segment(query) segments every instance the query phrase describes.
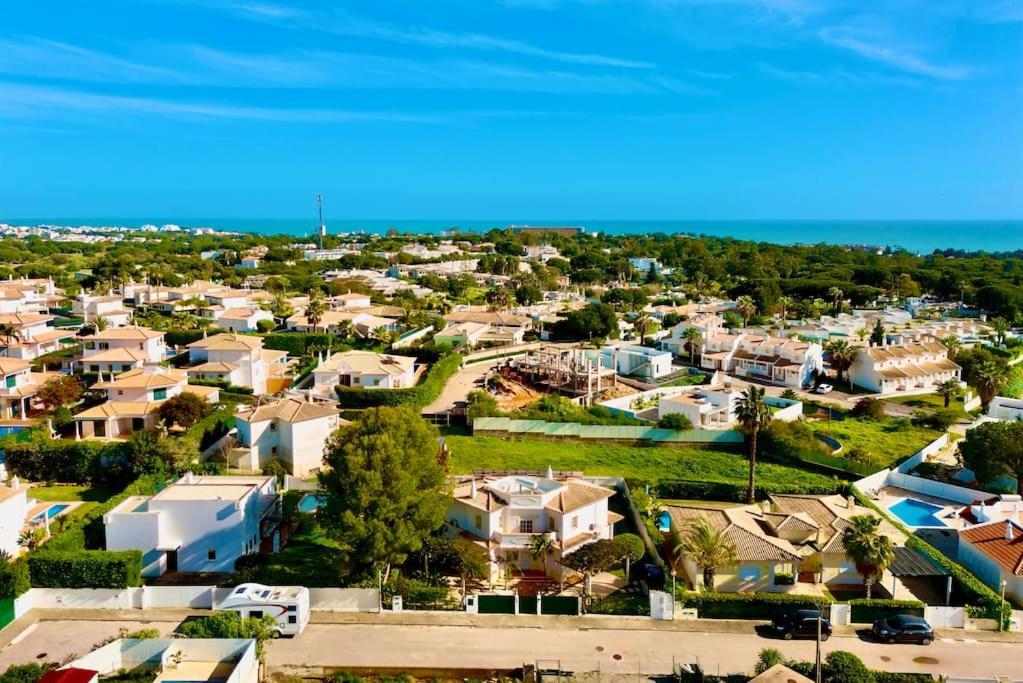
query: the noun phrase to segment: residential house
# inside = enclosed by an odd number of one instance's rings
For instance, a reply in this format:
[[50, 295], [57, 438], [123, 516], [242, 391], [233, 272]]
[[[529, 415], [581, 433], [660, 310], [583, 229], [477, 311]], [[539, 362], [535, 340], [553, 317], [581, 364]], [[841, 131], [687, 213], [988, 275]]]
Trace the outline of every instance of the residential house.
[[664, 268], [658, 259], [653, 257], [630, 257], [628, 260], [629, 263], [636, 272], [644, 275], [648, 273], [652, 270], [656, 274], [669, 274], [672, 270]]
[[811, 385], [816, 375], [823, 371], [823, 346], [815, 342], [805, 342], [795, 338], [783, 338], [764, 335], [742, 334], [736, 349], [732, 355], [734, 366], [731, 371], [738, 376], [794, 388], [799, 388]]
[[552, 245], [542, 244], [540, 245], [526, 245], [524, 248], [525, 252], [524, 259], [532, 261], [536, 261], [545, 264], [552, 259], [557, 258], [562, 258], [557, 248]]
[[236, 559], [247, 554], [275, 552], [279, 550], [280, 499], [275, 476], [200, 476], [189, 472], [153, 496], [131, 496], [103, 516], [107, 550], [140, 550], [143, 554], [142, 576], [153, 577], [169, 572], [233, 572]]
[[125, 638], [114, 640], [73, 661], [65, 667], [48, 671], [38, 683], [96, 683], [98, 677], [116, 680], [125, 676], [142, 677], [141, 672], [154, 672], [143, 677], [156, 683], [169, 683], [176, 681], [239, 683], [258, 683], [261, 677], [257, 644], [254, 639], [230, 638], [162, 638], [141, 639]]
[[958, 562], [968, 568], [987, 585], [997, 592], [1001, 591], [1004, 581], [1005, 595], [1018, 603], [1023, 604], [1023, 528], [1018, 513], [1015, 519], [1007, 519], [971, 526], [959, 531]]
[[[704, 349], [704, 341], [715, 337], [724, 331], [724, 319], [716, 313], [695, 313], [686, 320], [679, 323], [671, 329], [669, 336], [660, 340], [661, 347], [672, 352], [676, 355], [688, 357], [691, 349], [694, 355], [700, 355]], [[695, 348], [690, 349], [689, 343], [684, 337], [686, 329], [694, 328], [700, 332], [700, 339], [695, 342]]]
[[694, 387], [692, 391], [682, 391], [661, 397], [658, 402], [657, 409], [658, 419], [670, 414], [681, 414], [686, 416], [695, 429], [727, 429], [735, 424], [735, 408], [742, 393], [719, 385], [720, 386]]
[[400, 326], [397, 320], [378, 316], [368, 313], [345, 309], [325, 311], [316, 325], [312, 325], [303, 313], [298, 313], [289, 317], [286, 321], [287, 329], [291, 331], [308, 332], [329, 332], [335, 334], [342, 334], [346, 328], [349, 333], [354, 333], [365, 338], [371, 337], [378, 329], [383, 328], [389, 332], [397, 330]]
[[[504, 570], [514, 569], [522, 573], [545, 572], [556, 579], [571, 573], [560, 561], [584, 545], [600, 539], [612, 539], [614, 534], [613, 525], [623, 517], [608, 510], [608, 499], [614, 494], [614, 490], [590, 483], [580, 478], [555, 478], [549, 470], [548, 476], [516, 475], [492, 478], [473, 478], [457, 482], [446, 519], [450, 531], [477, 542], [487, 551], [489, 559], [489, 579], [493, 580]], [[534, 558], [530, 550], [533, 539], [542, 535], [548, 535], [554, 543], [554, 549], [545, 566], [544, 558]]]
[[76, 425], [76, 438], [120, 439], [129, 437], [133, 432], [156, 428], [159, 418], [159, 407], [166, 400], [185, 392], [195, 394], [212, 403], [219, 401], [219, 388], [187, 385], [187, 372], [157, 365], [146, 365], [123, 373], [104, 381], [102, 378], [90, 388], [94, 391], [105, 391], [107, 401], [73, 415]]
[[12, 558], [18, 557], [22, 550], [18, 542], [20, 534], [25, 525], [27, 516], [31, 505], [27, 497], [28, 488], [20, 483], [17, 476], [11, 478], [10, 485], [0, 484], [0, 550]]
[[411, 356], [391, 355], [365, 351], [352, 350], [333, 354], [329, 359], [320, 362], [313, 372], [314, 380], [313, 393], [323, 396], [332, 396], [336, 386], [388, 389], [408, 388], [414, 386], [416, 381], [415, 368], [415, 358]]
[[347, 309], [369, 308], [372, 304], [370, 295], [348, 291], [347, 293], [330, 297], [328, 301], [332, 308]]
[[287, 352], [263, 348], [262, 337], [232, 333], [221, 333], [210, 337], [205, 337], [188, 345], [190, 367], [186, 368], [189, 378], [220, 381], [236, 386], [252, 388], [254, 394], [259, 395], [267, 392], [267, 378], [282, 374], [286, 362]]
[[903, 345], [882, 346], [859, 349], [849, 370], [850, 381], [857, 386], [883, 394], [931, 389], [948, 379], [961, 380], [961, 368], [948, 357], [948, 348], [937, 342], [925, 342]]
[[34, 397], [50, 375], [33, 372], [30, 364], [24, 360], [0, 357], [0, 420], [23, 420], [27, 419], [31, 410]]
[[218, 327], [233, 332], [252, 332], [258, 330], [260, 321], [267, 320], [273, 322], [274, 318], [271, 312], [255, 307], [226, 308], [221, 314], [217, 322]]
[[280, 461], [292, 475], [304, 478], [318, 473], [322, 465], [325, 444], [330, 435], [346, 422], [339, 419], [339, 411], [332, 407], [288, 397], [272, 403], [246, 407], [235, 414], [238, 447], [232, 449], [229, 456], [231, 466], [250, 471], [258, 471], [271, 460]]
[[[487, 325], [487, 329], [478, 337], [478, 345], [491, 346], [516, 345], [522, 343], [524, 336], [532, 327], [532, 321], [530, 317], [492, 311], [458, 311], [443, 316], [448, 325], [456, 325], [462, 323], [471, 323]], [[439, 333], [443, 336], [446, 332], [446, 328]]]
[[615, 370], [619, 375], [640, 377], [649, 380], [655, 380], [672, 373], [673, 369], [671, 352], [638, 345], [609, 344], [601, 350], [601, 361], [604, 366]]
[[125, 309], [122, 297], [117, 295], [96, 295], [83, 293], [74, 298], [72, 305], [74, 314], [83, 318], [86, 323], [102, 317], [110, 327], [119, 327], [129, 325], [132, 313]]
[[2, 313], [0, 317], [0, 325], [10, 324], [16, 329], [16, 336], [10, 339], [0, 338], [0, 352], [7, 357], [30, 360], [59, 349], [62, 341], [74, 337], [74, 330], [58, 329], [48, 326], [54, 316], [35, 313]]
[[81, 356], [69, 361], [70, 368], [80, 372], [101, 373], [122, 372], [139, 368], [146, 364], [158, 364], [168, 356], [163, 332], [140, 327], [121, 327], [119, 328], [108, 328], [82, 338], [83, 347]]
[[[840, 496], [788, 495], [772, 494], [765, 503], [727, 507], [693, 504], [667, 506], [674, 546], [690, 524], [699, 518], [706, 518], [713, 528], [723, 533], [735, 548], [738, 562], [735, 566], [718, 569], [714, 589], [723, 592], [784, 592], [792, 589], [788, 582], [778, 580], [779, 575], [795, 577], [799, 582], [824, 584], [829, 586], [862, 585], [863, 579], [845, 552], [842, 536], [850, 518], [857, 515], [876, 515], [869, 509], [857, 505], [853, 499]], [[679, 557], [675, 561], [693, 587], [703, 586], [702, 569], [689, 557]], [[892, 538], [896, 545], [904, 545], [905, 537], [887, 522], [883, 522], [881, 532]]]
[[448, 324], [444, 329], [434, 335], [434, 345], [442, 345], [457, 346], [472, 349], [481, 345], [483, 336], [491, 330], [491, 326], [485, 323], [469, 322]]
[[1001, 420], [1018, 421], [1023, 421], [1023, 399], [995, 396], [989, 405], [987, 413], [988, 417]]

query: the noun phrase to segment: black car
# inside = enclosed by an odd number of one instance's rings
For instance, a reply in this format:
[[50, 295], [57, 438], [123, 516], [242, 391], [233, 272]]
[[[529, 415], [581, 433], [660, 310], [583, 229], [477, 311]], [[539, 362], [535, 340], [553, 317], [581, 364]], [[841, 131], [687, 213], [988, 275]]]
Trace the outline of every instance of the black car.
[[777, 617], [772, 620], [772, 630], [778, 636], [787, 640], [795, 638], [817, 638], [818, 622], [820, 622], [821, 641], [826, 641], [832, 633], [832, 627], [828, 618], [822, 618], [820, 612], [816, 610], [800, 610]]
[[655, 590], [662, 590], [665, 588], [666, 578], [664, 570], [656, 564], [651, 563], [640, 566], [640, 577], [646, 582], [648, 589]]
[[934, 639], [933, 629], [922, 617], [909, 615], [897, 615], [875, 622], [872, 629], [874, 635], [883, 642], [892, 643], [898, 642], [917, 643], [924, 645], [930, 645]]

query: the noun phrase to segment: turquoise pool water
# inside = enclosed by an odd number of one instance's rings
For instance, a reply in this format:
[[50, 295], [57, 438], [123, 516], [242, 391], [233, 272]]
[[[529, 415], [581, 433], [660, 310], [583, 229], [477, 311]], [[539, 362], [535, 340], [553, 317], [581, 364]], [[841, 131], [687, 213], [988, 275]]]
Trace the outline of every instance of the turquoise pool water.
[[910, 527], [942, 527], [947, 526], [936, 516], [943, 508], [913, 499], [907, 498], [889, 507], [889, 511]]
[[52, 519], [71, 506], [67, 504], [54, 504], [42, 512], [38, 513], [33, 519], [34, 522], [40, 522], [46, 519]]
[[319, 495], [310, 493], [301, 498], [297, 506], [298, 512], [307, 513], [311, 513], [316, 511], [322, 504], [322, 499]]

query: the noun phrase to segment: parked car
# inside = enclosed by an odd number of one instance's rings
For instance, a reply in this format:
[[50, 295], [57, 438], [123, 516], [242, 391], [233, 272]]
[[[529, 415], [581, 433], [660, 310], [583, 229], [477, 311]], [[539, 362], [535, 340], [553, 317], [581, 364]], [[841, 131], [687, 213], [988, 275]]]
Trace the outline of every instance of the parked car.
[[879, 620], [873, 624], [873, 633], [878, 639], [888, 643], [904, 642], [909, 643], [918, 643], [924, 645], [930, 645], [934, 639], [933, 628], [921, 617], [910, 615], [896, 615], [888, 618]]
[[656, 564], [649, 563], [641, 565], [639, 574], [639, 578], [645, 580], [649, 589], [656, 590], [663, 590], [665, 586], [666, 577], [663, 569]]
[[828, 618], [823, 618], [818, 610], [799, 610], [781, 616], [775, 617], [772, 621], [772, 628], [775, 634], [786, 640], [791, 640], [795, 638], [808, 638], [815, 639], [817, 636], [818, 622], [820, 622], [821, 641], [827, 641], [832, 633], [832, 627]]
[[825, 394], [830, 393], [834, 389], [833, 385], [828, 384], [824, 383], [817, 386], [815, 392], [819, 394]]

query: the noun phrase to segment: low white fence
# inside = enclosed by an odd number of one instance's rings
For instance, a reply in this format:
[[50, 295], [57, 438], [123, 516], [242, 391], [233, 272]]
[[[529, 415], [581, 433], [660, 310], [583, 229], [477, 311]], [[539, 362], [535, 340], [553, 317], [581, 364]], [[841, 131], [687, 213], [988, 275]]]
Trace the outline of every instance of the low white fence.
[[378, 612], [380, 608], [380, 599], [379, 592], [375, 589], [365, 589], [317, 588], [310, 588], [310, 609], [321, 611], [362, 612]]
[[948, 500], [963, 504], [969, 504], [985, 494], [976, 490], [923, 478], [898, 472], [891, 472], [888, 477], [887, 484], [918, 493]]
[[66, 609], [142, 609], [141, 588], [117, 589], [62, 589], [32, 588], [27, 594], [33, 608]]

